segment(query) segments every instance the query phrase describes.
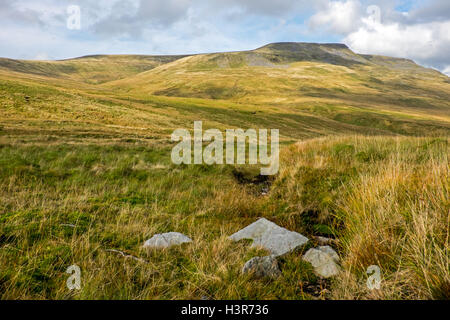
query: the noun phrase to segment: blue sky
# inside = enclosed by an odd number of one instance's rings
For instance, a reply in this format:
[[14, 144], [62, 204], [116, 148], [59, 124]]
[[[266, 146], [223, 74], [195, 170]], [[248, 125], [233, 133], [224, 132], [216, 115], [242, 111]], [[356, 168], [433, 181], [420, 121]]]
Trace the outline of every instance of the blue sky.
[[[69, 0], [0, 0], [0, 56], [25, 59], [60, 59], [92, 54], [117, 54], [124, 53], [147, 54], [174, 54], [211, 52], [253, 49], [271, 42], [285, 41], [326, 42], [339, 42], [347, 44], [355, 52], [410, 58], [423, 65], [436, 68], [450, 75], [450, 0], [317, 0], [313, 1], [297, 0]], [[78, 15], [67, 11], [72, 4], [80, 8], [80, 28], [68, 29], [68, 20], [75, 27], [78, 20]]]

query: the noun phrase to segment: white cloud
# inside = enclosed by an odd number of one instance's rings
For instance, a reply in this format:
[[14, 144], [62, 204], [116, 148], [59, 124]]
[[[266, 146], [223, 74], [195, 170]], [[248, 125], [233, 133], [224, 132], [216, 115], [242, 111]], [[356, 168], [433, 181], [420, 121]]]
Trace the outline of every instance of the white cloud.
[[450, 51], [450, 36], [448, 30], [450, 30], [450, 21], [408, 25], [403, 25], [399, 23], [382, 24], [380, 23], [370, 23], [363, 18], [364, 26], [346, 36], [344, 42], [351, 48], [359, 53], [376, 54], [398, 57], [409, 58], [428, 66], [442, 67], [449, 59], [448, 54]]
[[[366, 4], [378, 2], [379, 6], [371, 6], [365, 7], [360, 0], [327, 0], [315, 15], [310, 18], [309, 22], [311, 29], [316, 30], [320, 27], [325, 28], [327, 31], [344, 37], [342, 41], [355, 51], [359, 53], [392, 56], [412, 59], [421, 64], [443, 70], [450, 62], [450, 15], [446, 14], [444, 8], [450, 8], [443, 0], [430, 0], [421, 7], [412, 9], [410, 13], [397, 11], [392, 7], [384, 5], [383, 1], [363, 2]], [[436, 15], [435, 21], [432, 16]]]
[[309, 23], [310, 27], [315, 31], [321, 28], [325, 28], [328, 31], [340, 34], [346, 34], [358, 28], [360, 20], [361, 10], [361, 5], [359, 1], [353, 0], [349, 0], [345, 2], [337, 1], [331, 1], [325, 4], [325, 6], [318, 12], [310, 18]]

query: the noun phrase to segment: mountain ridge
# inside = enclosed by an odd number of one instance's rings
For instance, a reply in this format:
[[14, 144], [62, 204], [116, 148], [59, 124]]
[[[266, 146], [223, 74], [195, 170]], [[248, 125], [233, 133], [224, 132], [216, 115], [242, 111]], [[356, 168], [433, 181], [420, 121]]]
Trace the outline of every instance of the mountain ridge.
[[[409, 59], [384, 56], [380, 55], [360, 54], [353, 52], [347, 45], [340, 43], [280, 42], [273, 42], [252, 50], [173, 55], [104, 54], [87, 55], [73, 58], [54, 60], [29, 60], [5, 58], [0, 58], [0, 70], [4, 70], [53, 77], [68, 77], [78, 71], [79, 64], [85, 62], [95, 62], [108, 68], [116, 67], [118, 75], [98, 79], [98, 72], [93, 71], [87, 72], [86, 83], [99, 84], [124, 78], [148, 71], [160, 66], [188, 57], [199, 56], [230, 55], [238, 54], [247, 55], [257, 54], [261, 58], [268, 60], [270, 62], [257, 61], [255, 66], [272, 66], [271, 64], [279, 64], [303, 61], [310, 61], [323, 62], [338, 65], [369, 64], [374, 63], [382, 66], [393, 67], [397, 64], [402, 64], [402, 67], [415, 67], [428, 72], [438, 72], [442, 75], [447, 76], [437, 70], [424, 67]], [[129, 65], [125, 70], [116, 64]], [[96, 69], [100, 71], [104, 71], [101, 67]]]

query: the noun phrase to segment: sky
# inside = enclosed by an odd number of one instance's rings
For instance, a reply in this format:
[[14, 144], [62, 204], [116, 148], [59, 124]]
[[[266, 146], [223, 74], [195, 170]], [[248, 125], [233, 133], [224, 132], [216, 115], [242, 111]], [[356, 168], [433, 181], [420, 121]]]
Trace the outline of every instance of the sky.
[[412, 59], [421, 65], [434, 68], [450, 75], [450, 0], [247, 0], [0, 0], [0, 56], [18, 59], [62, 59], [94, 54], [186, 54], [245, 50], [254, 49], [272, 42], [333, 42], [344, 43], [357, 53], [385, 55]]

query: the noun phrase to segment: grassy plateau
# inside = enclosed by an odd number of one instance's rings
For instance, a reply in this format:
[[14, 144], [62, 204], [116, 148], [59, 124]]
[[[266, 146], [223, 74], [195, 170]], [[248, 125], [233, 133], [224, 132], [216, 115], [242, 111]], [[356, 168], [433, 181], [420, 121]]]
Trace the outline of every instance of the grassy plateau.
[[[274, 43], [252, 51], [179, 56], [92, 56], [60, 61], [25, 61], [0, 58], [0, 299], [450, 299], [449, 237], [450, 219], [449, 139], [450, 129], [450, 78], [436, 71], [422, 67], [409, 60], [356, 54], [341, 44]], [[205, 128], [280, 129], [280, 172], [275, 176], [263, 180], [256, 165], [174, 165], [171, 161], [171, 133], [178, 128], [193, 129], [193, 122], [202, 119]], [[233, 243], [228, 236], [257, 220], [261, 216], [312, 240], [305, 246], [280, 258], [281, 277], [256, 280], [240, 271], [250, 258], [267, 254], [262, 248], [250, 248], [248, 242]], [[315, 276], [311, 266], [302, 260], [303, 252], [317, 245], [315, 236], [331, 237], [341, 260], [342, 273], [326, 281]], [[181, 232], [193, 239], [193, 243], [160, 251], [145, 251], [141, 245], [156, 233]], [[66, 269], [75, 263], [82, 269], [82, 290], [68, 291]], [[366, 286], [368, 266], [379, 265], [382, 273], [381, 290], [370, 290]]]

